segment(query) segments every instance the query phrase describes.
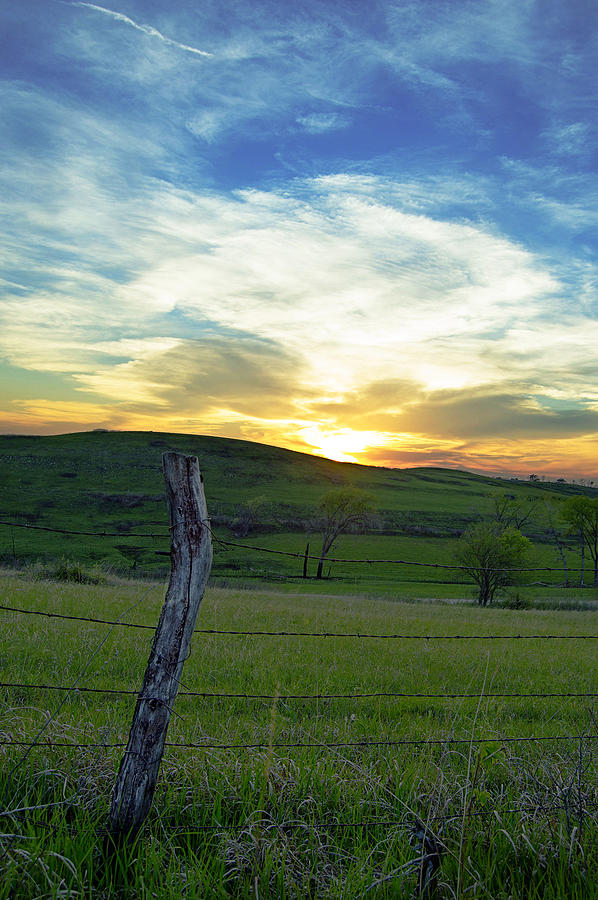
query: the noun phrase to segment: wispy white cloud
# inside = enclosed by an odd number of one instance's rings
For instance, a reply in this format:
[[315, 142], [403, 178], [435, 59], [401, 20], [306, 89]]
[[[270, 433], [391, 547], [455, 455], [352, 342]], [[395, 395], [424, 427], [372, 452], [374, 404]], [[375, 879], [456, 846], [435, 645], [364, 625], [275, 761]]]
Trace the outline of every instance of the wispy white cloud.
[[70, 6], [76, 7], [87, 8], [109, 16], [115, 20], [124, 23], [149, 36], [154, 37], [166, 44], [191, 53], [204, 57], [210, 57], [214, 54], [177, 41], [167, 37], [154, 27], [147, 24], [139, 24], [129, 17], [119, 12], [94, 4], [86, 2], [83, 0], [60, 0]]
[[321, 134], [326, 132], [345, 128], [350, 124], [350, 120], [348, 116], [338, 113], [313, 113], [303, 116], [299, 116], [296, 120], [297, 124], [310, 134]]
[[541, 136], [547, 143], [549, 150], [559, 155], [584, 157], [594, 149], [596, 141], [591, 140], [591, 130], [588, 122], [575, 122], [564, 125], [555, 125], [543, 132]]
[[[572, 394], [572, 373], [592, 358], [587, 338], [597, 326], [582, 310], [565, 318], [563, 286], [533, 253], [478, 224], [450, 222], [434, 217], [431, 211], [405, 209], [402, 200], [409, 189], [387, 179], [339, 175], [295, 182], [292, 191], [244, 191], [225, 196], [176, 191], [160, 183], [148, 183], [138, 198], [128, 198], [123, 219], [109, 242], [90, 232], [83, 248], [97, 274], [55, 268], [56, 290], [8, 299], [1, 347], [14, 364], [76, 374], [80, 385], [108, 390], [115, 399], [127, 392], [129, 374], [138, 384], [140, 369], [129, 364], [142, 357], [131, 340], [110, 343], [105, 335], [123, 332], [145, 342], [144, 360], [164, 351], [160, 341], [179, 341], [190, 329], [205, 328], [227, 335], [232, 349], [241, 334], [272, 343], [302, 362], [296, 366], [298, 397], [308, 382], [324, 399], [353, 390], [356, 384], [407, 375], [429, 389], [511, 381], [515, 369], [529, 386], [543, 380]], [[134, 252], [124, 281], [99, 273], [122, 261], [117, 249], [122, 239]], [[113, 201], [96, 193], [92, 185], [83, 193], [95, 200], [90, 215], [101, 214]]]
[[209, 144], [214, 143], [228, 128], [234, 115], [231, 111], [230, 106], [226, 108], [218, 108], [204, 109], [195, 113], [187, 120], [186, 125], [187, 130], [195, 137]]

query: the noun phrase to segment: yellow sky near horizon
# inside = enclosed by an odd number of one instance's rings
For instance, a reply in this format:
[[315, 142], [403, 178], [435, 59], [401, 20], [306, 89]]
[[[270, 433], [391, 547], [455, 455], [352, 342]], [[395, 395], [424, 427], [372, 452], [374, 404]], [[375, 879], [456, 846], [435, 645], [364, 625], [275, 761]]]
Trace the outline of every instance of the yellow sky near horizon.
[[122, 431], [148, 431], [169, 433], [200, 434], [248, 440], [324, 457], [338, 461], [396, 468], [423, 466], [459, 468], [490, 474], [525, 477], [532, 473], [549, 477], [593, 480], [596, 476], [597, 440], [573, 438], [538, 440], [479, 440], [465, 444], [462, 440], [427, 436], [416, 433], [384, 433], [339, 427], [331, 428], [310, 422], [238, 418], [229, 410], [221, 410], [219, 421], [193, 422], [170, 414], [126, 415], [110, 406], [83, 402], [48, 401], [38, 398], [23, 406], [21, 414], [4, 418], [3, 432], [46, 435], [79, 432], [100, 428]]

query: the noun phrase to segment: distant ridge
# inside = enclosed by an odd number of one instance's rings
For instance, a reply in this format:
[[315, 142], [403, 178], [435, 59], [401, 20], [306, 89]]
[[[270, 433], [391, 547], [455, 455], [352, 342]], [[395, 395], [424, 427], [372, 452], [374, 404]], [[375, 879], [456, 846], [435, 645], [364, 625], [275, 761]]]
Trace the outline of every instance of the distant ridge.
[[[394, 469], [335, 461], [305, 453], [240, 439], [174, 433], [98, 430], [51, 436], [0, 435], [0, 464], [3, 476], [0, 520], [87, 531], [121, 531], [124, 539], [128, 531], [149, 528], [165, 519], [161, 459], [167, 449], [198, 456], [212, 523], [226, 535], [242, 535], [250, 519], [251, 531], [273, 537], [289, 536], [286, 543], [303, 550], [306, 535], [315, 531], [319, 500], [327, 491], [347, 484], [361, 488], [374, 495], [377, 515], [370, 542], [394, 535], [413, 540], [456, 540], [472, 520], [489, 515], [493, 497], [504, 492], [525, 501], [583, 493], [596, 496], [596, 489], [563, 483], [513, 481], [460, 470], [429, 467]], [[5, 527], [0, 529], [0, 562], [74, 554], [92, 559], [103, 551], [84, 541], [59, 542], [53, 538], [20, 534], [18, 539]], [[544, 526], [538, 517], [533, 526], [533, 537], [542, 541]], [[112, 548], [113, 557], [120, 558], [121, 551]]]

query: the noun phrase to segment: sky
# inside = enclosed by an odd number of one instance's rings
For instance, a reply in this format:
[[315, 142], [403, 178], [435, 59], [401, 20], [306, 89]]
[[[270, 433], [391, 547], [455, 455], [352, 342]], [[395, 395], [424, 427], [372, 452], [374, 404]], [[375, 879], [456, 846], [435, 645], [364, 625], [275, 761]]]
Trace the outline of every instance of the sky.
[[246, 439], [344, 460], [393, 467], [433, 465], [496, 473], [592, 478], [598, 475], [598, 2], [592, 0], [106, 0], [108, 5], [62, 0], [0, 0], [0, 254], [0, 432], [49, 435], [98, 428], [196, 433]]

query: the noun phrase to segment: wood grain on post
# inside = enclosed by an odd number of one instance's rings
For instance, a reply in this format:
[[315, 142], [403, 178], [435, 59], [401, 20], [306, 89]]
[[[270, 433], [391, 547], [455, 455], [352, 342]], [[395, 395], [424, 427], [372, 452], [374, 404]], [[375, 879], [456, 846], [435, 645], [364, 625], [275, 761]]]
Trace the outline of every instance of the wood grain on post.
[[171, 571], [169, 584], [150, 654], [141, 691], [137, 701], [127, 747], [121, 763], [113, 791], [110, 818], [112, 833], [134, 832], [140, 828], [151, 806], [171, 714], [199, 609], [211, 567], [212, 551], [205, 498], [197, 458], [169, 451], [162, 456], [171, 534]]

